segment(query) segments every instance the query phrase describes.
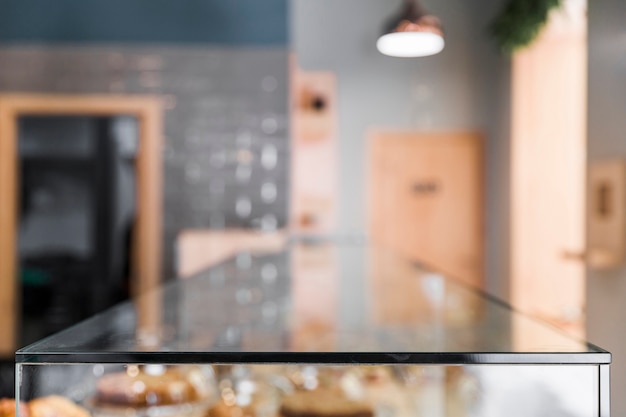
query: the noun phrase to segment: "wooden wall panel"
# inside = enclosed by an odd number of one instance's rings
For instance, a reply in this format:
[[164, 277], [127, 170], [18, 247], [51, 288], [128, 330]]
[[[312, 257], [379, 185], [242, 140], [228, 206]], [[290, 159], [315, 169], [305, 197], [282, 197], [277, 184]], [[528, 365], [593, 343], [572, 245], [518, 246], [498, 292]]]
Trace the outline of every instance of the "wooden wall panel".
[[291, 99], [292, 103], [291, 126], [292, 137], [291, 144], [291, 155], [290, 226], [292, 231], [300, 233], [321, 234], [333, 233], [336, 225], [338, 194], [337, 108], [337, 83], [335, 74], [327, 71], [303, 71], [297, 68], [293, 59], [291, 71]]
[[[586, 145], [586, 37], [583, 16], [578, 20], [555, 15], [539, 39], [513, 57], [512, 70], [511, 205], [511, 303], [521, 310], [543, 318], [582, 335], [584, 331], [583, 315], [584, 307], [585, 197]], [[578, 260], [573, 259], [572, 253], [581, 254]]]

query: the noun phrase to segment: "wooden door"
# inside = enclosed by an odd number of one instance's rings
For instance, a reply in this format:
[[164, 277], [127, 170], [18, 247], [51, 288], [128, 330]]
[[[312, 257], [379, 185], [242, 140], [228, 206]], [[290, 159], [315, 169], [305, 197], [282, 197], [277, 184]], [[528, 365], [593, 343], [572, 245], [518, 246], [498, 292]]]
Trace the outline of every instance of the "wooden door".
[[374, 243], [392, 247], [407, 256], [473, 286], [482, 287], [483, 281], [482, 182], [482, 155], [480, 134], [472, 132], [386, 132], [374, 132], [370, 138], [370, 234]]

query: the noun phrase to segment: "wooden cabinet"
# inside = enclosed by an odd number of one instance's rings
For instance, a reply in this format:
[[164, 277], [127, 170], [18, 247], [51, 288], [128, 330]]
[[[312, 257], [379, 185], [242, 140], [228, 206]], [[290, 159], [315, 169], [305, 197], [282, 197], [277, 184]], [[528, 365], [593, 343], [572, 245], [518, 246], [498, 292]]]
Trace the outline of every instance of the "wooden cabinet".
[[392, 247], [413, 259], [471, 285], [481, 287], [483, 283], [483, 188], [481, 135], [474, 132], [391, 132], [377, 131], [370, 134], [370, 185], [369, 200], [370, 236], [375, 243]]

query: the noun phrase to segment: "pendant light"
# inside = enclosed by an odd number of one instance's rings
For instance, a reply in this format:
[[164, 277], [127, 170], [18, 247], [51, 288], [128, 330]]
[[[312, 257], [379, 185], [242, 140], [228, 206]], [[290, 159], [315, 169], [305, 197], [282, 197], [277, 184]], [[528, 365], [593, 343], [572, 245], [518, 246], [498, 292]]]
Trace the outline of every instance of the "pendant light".
[[396, 57], [420, 57], [432, 55], [439, 53], [444, 47], [443, 31], [439, 19], [426, 13], [417, 0], [405, 0], [401, 13], [393, 18], [385, 26], [383, 35], [377, 40], [377, 48], [383, 54]]

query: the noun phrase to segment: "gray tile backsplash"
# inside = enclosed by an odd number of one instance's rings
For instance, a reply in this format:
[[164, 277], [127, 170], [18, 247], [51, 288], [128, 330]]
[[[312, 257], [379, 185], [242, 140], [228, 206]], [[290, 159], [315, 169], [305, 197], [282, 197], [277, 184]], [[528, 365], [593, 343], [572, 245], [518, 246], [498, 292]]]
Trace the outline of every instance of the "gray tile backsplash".
[[274, 229], [286, 224], [288, 209], [289, 141], [288, 98], [288, 51], [284, 48], [247, 48], [187, 47], [92, 46], [86, 47], [0, 47], [0, 91], [50, 93], [97, 93], [158, 94], [165, 98], [163, 163], [164, 181], [164, 267], [168, 275], [173, 269], [174, 240], [179, 231], [188, 228], [216, 228], [233, 227]]

